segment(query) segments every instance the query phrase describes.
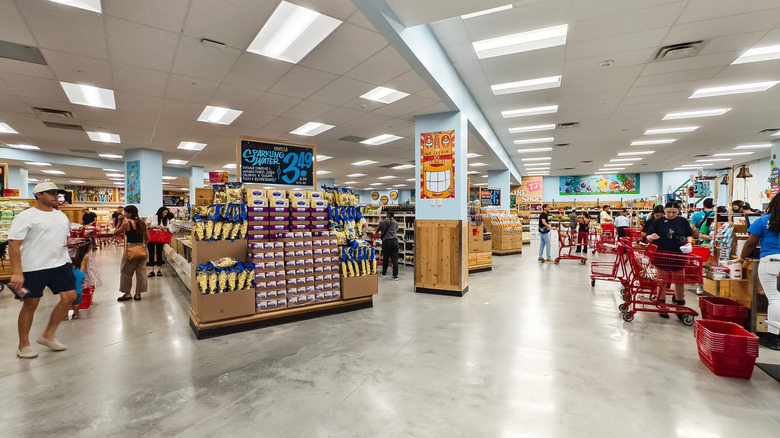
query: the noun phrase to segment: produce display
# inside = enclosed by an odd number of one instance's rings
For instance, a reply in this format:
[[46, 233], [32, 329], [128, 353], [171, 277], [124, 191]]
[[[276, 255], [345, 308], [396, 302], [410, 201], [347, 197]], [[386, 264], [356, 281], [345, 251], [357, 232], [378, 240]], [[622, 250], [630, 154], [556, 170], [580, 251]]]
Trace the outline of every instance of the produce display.
[[0, 241], [8, 240], [8, 232], [10, 231], [11, 223], [15, 216], [27, 209], [31, 207], [27, 202], [9, 201], [0, 201]]

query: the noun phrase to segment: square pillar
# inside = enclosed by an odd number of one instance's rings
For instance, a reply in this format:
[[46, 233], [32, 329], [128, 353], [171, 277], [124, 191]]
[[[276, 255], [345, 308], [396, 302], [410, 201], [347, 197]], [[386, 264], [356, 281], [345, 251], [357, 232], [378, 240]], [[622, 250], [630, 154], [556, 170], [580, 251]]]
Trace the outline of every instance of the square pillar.
[[162, 151], [147, 149], [131, 149], [125, 151], [124, 158], [126, 184], [125, 189], [126, 203], [134, 205], [138, 208], [140, 217], [144, 218], [155, 214], [162, 205]]
[[503, 210], [510, 211], [510, 174], [509, 170], [488, 170], [488, 188], [497, 188], [501, 190], [500, 197], [500, 205]]
[[196, 189], [204, 187], [204, 171], [203, 167], [194, 166], [190, 168], [189, 181], [189, 195], [190, 203], [192, 204], [195, 198], [195, 193]]
[[28, 181], [29, 173], [27, 169], [23, 167], [8, 165], [8, 189], [19, 189], [19, 198], [26, 199], [32, 194], [28, 189], [29, 185]]

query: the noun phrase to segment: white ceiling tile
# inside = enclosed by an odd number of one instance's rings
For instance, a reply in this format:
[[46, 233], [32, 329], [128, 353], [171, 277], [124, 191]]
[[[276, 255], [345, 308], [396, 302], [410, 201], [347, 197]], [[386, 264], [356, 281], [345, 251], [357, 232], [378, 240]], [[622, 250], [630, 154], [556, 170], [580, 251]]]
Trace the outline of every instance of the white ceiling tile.
[[374, 85], [341, 76], [309, 97], [312, 101], [334, 105], [341, 105], [349, 101], [357, 98], [361, 95], [375, 88]]
[[293, 130], [301, 126], [301, 121], [282, 117], [278, 117], [263, 126], [263, 129], [272, 131], [277, 132], [288, 133]]
[[249, 112], [245, 112], [236, 119], [232, 124], [239, 127], [246, 127], [251, 128], [258, 129], [263, 127], [272, 121], [276, 118], [276, 116]]
[[205, 105], [195, 103], [164, 99], [160, 115], [160, 119], [176, 120], [177, 122], [185, 121], [189, 124], [195, 122], [205, 108]]
[[174, 73], [207, 80], [218, 82], [222, 81], [238, 58], [241, 53], [239, 50], [229, 47], [218, 48], [202, 44], [199, 38], [182, 37], [177, 49], [172, 71]]
[[158, 0], [134, 0], [131, 2], [124, 0], [102, 0], [102, 10], [104, 15], [115, 17], [152, 27], [158, 28], [172, 32], [181, 32], [189, 4], [189, 0], [166, 0], [162, 2]]
[[377, 32], [376, 28], [372, 25], [370, 21], [359, 11], [361, 10], [357, 10], [346, 20], [351, 23], [372, 31]]
[[437, 102], [438, 98], [433, 100], [415, 95], [411, 95], [391, 104], [389, 104], [374, 111], [373, 113], [391, 117], [398, 117], [430, 106]]
[[169, 99], [200, 103], [204, 106], [210, 102], [211, 98], [218, 87], [218, 83], [194, 78], [171, 74], [166, 88], [165, 97]]
[[49, 79], [55, 79], [53, 72], [49, 66], [31, 63], [5, 58], [0, 58], [0, 72], [7, 72], [19, 74], [27, 76]]
[[69, 102], [63, 90], [58, 81], [54, 80], [32, 77], [11, 73], [0, 73], [0, 77], [11, 90], [13, 90], [13, 94], [23, 97], [28, 98], [46, 99], [65, 103]]
[[453, 44], [464, 44], [471, 45], [472, 41], [468, 33], [463, 20], [453, 19], [455, 20], [446, 20], [434, 22], [429, 24], [430, 28], [437, 35], [446, 35], [447, 37], [446, 41], [448, 45]]
[[37, 46], [85, 56], [107, 59], [108, 55], [103, 20], [103, 16], [92, 12], [46, 1], [24, 1], [17, 4], [23, 15], [37, 42]]
[[224, 80], [225, 83], [245, 88], [257, 90], [266, 91], [293, 68], [293, 64], [254, 54], [245, 51], [239, 58]]
[[340, 75], [345, 73], [370, 57], [387, 45], [385, 38], [379, 34], [350, 23], [343, 23], [318, 46], [300, 61], [300, 65]]
[[453, 110], [445, 104], [440, 102], [431, 106], [418, 111], [415, 111], [406, 116], [414, 115], [433, 114], [443, 112], [448, 112]]
[[[678, 92], [686, 98], [695, 90], [705, 85], [706, 80], [698, 80], [700, 81], [682, 82], [658, 82], [654, 85], [640, 86], [634, 86], [625, 94], [629, 97], [642, 96]], [[638, 78], [637, 82], [646, 78], [655, 78], [655, 76], [650, 76], [646, 77]], [[663, 75], [655, 75], [658, 76], [665, 76]]]
[[511, 34], [539, 29], [569, 23], [569, 7], [567, 0], [547, 0], [530, 3], [510, 10], [465, 20], [465, 26], [471, 41], [476, 41]]
[[[16, 96], [10, 94], [0, 93], [0, 112], [25, 112], [29, 111], [29, 109], [22, 99]], [[0, 86], [0, 90], [3, 88]]]
[[276, 94], [300, 98], [306, 98], [337, 78], [337, 76], [332, 74], [298, 65], [294, 67], [277, 82], [269, 91]]
[[118, 127], [120, 130], [120, 135], [126, 132], [129, 133], [140, 128], [147, 129], [153, 129], [157, 119], [158, 111], [150, 112], [134, 112], [117, 110]]
[[383, 86], [413, 94], [429, 88], [429, 86], [415, 70], [410, 70], [384, 83]]
[[644, 9], [645, 8], [652, 7], [668, 3], [686, 3], [688, 0], [622, 0], [618, 2], [605, 2], [601, 0], [578, 0], [569, 2], [571, 17], [572, 21], [584, 20], [607, 15], [614, 15], [625, 12]]
[[772, 10], [736, 15], [721, 18], [717, 18], [676, 25], [672, 27], [662, 44], [675, 44], [683, 42], [709, 39], [724, 36], [772, 29], [780, 20], [780, 7]]
[[685, 83], [689, 85], [693, 82], [701, 82], [706, 81], [716, 76], [724, 68], [720, 65], [713, 67], [708, 67], [679, 71], [674, 71], [670, 73], [666, 73], [650, 75], [645, 75], [638, 77], [634, 85], [641, 92], [643, 87], [658, 85], [672, 85], [676, 83]]
[[[342, 124], [342, 126], [357, 132], [360, 131], [375, 130], [372, 128], [377, 128], [382, 131], [386, 129], [386, 125], [393, 117], [384, 116], [373, 112], [371, 113], [364, 114], [348, 122]], [[384, 134], [389, 132], [378, 132], [376, 135]]]
[[752, 0], [748, 2], [738, 2], [726, 0], [689, 0], [685, 9], [678, 19], [678, 23], [684, 23], [705, 20], [722, 17], [728, 17], [755, 11], [771, 10], [777, 8], [778, 4], [776, 0]]
[[493, 72], [502, 70], [515, 71], [521, 70], [530, 65], [544, 65], [546, 71], [555, 71], [557, 68], [557, 73], [552, 74], [560, 74], [563, 68], [566, 50], [564, 46], [537, 51], [526, 52], [480, 60], [485, 72]]
[[340, 0], [296, 0], [294, 3], [298, 5], [315, 11], [328, 16], [344, 21], [354, 13], [357, 9], [355, 5], [352, 2]]
[[111, 66], [109, 62], [101, 59], [91, 58], [44, 49], [43, 48], [42, 52], [51, 69], [55, 73], [57, 80], [68, 82], [82, 84], [86, 84], [103, 88], [112, 89], [113, 85]]
[[243, 110], [249, 107], [263, 95], [263, 92], [224, 84], [219, 86], [214, 95], [209, 102], [209, 105], [216, 106], [225, 107], [234, 109]]
[[576, 41], [585, 41], [655, 29], [665, 28], [672, 24], [684, 8], [685, 2], [673, 2], [647, 8], [629, 11], [623, 13], [599, 17], [570, 23], [568, 37]]
[[278, 95], [271, 93], [266, 93], [259, 98], [249, 107], [248, 106], [247, 111], [276, 116], [280, 116], [299, 103], [301, 99], [285, 96]]
[[402, 74], [410, 69], [405, 60], [398, 54], [394, 48], [390, 46], [386, 47], [344, 75], [348, 77], [377, 85], [387, 82], [393, 78]]
[[117, 110], [140, 113], [150, 114], [156, 116], [162, 106], [163, 98], [135, 94], [119, 91], [121, 92], [115, 92], [115, 98], [117, 105]]
[[728, 52], [743, 51], [758, 44], [756, 43], [767, 33], [764, 31], [756, 31], [758, 32], [753, 32], [731, 35], [710, 39], [704, 46], [699, 54], [700, 55], [704, 55], [723, 52]]
[[161, 96], [164, 92], [168, 79], [168, 73], [161, 72], [123, 64], [112, 63], [112, 70], [114, 81], [114, 91], [125, 91], [138, 94], [143, 94], [153, 96]]
[[0, 41], [6, 41], [29, 46], [36, 46], [37, 44], [35, 40], [26, 25], [19, 11], [13, 1], [4, 1], [0, 3]]
[[343, 107], [364, 112], [369, 112], [380, 108], [386, 104], [383, 103], [360, 98], [356, 98], [349, 101], [341, 105]]
[[441, 99], [439, 95], [435, 90], [429, 88], [418, 92], [415, 95], [428, 99], [435, 101], [437, 101]]
[[[584, 58], [599, 57], [604, 60], [609, 59], [614, 59], [619, 54], [626, 52], [635, 52], [642, 49], [654, 49], [653, 54], [659, 48], [661, 43], [668, 31], [668, 27], [654, 29], [622, 35], [587, 41], [574, 41], [567, 44], [566, 49], [567, 61]], [[643, 62], [647, 62], [650, 58], [648, 57], [641, 60]]]
[[116, 124], [118, 120], [117, 115], [115, 110], [78, 105], [75, 105], [72, 111], [78, 120], [97, 122], [101, 125], [95, 128], [99, 128], [100, 132], [111, 132], [112, 126]]
[[105, 17], [108, 30], [108, 44], [112, 61], [162, 71], [170, 71], [179, 38], [178, 34], [110, 17]]
[[335, 108], [335, 106], [306, 100], [303, 101], [285, 113], [284, 112], [283, 117], [305, 121], [315, 121], [320, 116]]
[[224, 43], [228, 46], [240, 50], [245, 50], [254, 38], [278, 4], [276, 1], [234, 0], [225, 0], [217, 2], [210, 0], [191, 0], [189, 11], [184, 26], [183, 34], [197, 38], [206, 38]]
[[649, 63], [642, 72], [641, 76], [652, 75], [691, 70], [697, 70], [709, 67], [726, 66], [736, 58], [735, 52], [726, 52], [709, 55], [701, 55], [695, 57]]
[[361, 116], [364, 112], [341, 107], [338, 107], [324, 114], [319, 118], [320, 122], [337, 126]]

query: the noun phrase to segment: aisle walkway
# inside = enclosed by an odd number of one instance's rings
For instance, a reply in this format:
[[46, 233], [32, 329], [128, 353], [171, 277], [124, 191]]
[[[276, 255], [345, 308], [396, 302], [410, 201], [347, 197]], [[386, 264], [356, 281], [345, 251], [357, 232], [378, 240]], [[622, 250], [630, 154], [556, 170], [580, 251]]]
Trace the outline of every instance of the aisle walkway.
[[[412, 294], [411, 267], [401, 270], [401, 282], [382, 281], [374, 308], [196, 342], [187, 322], [188, 292], [167, 267], [163, 278], [150, 279], [150, 291], [141, 302], [115, 302], [119, 254], [116, 249], [100, 250], [97, 255], [106, 284], [95, 296], [100, 305], [84, 312], [81, 320], [64, 322], [58, 335], [70, 348], [60, 353], [42, 351], [39, 358], [25, 361], [15, 358], [17, 304], [6, 291], [0, 294], [0, 418], [2, 436], [123, 437], [218, 437], [249, 436], [278, 437], [654, 437], [663, 436], [707, 438], [744, 436], [777, 437], [780, 426], [780, 385], [757, 368], [751, 382], [713, 376], [698, 359], [691, 329], [676, 321], [640, 314], [633, 323], [624, 323], [616, 309], [619, 298], [614, 285], [602, 283], [591, 289], [587, 267], [572, 261], [556, 266], [536, 263], [536, 248], [527, 246], [525, 255], [496, 258], [494, 271], [470, 276], [471, 290], [464, 298]], [[38, 311], [32, 335], [39, 335], [55, 299], [47, 294]], [[760, 361], [780, 363], [780, 354], [762, 348]]]

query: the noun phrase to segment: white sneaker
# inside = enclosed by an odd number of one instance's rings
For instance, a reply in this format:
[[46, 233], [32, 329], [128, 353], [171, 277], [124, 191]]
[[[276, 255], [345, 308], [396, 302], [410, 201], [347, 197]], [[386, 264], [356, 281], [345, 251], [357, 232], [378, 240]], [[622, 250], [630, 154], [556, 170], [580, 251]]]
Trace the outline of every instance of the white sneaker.
[[385, 279], [387, 278], [386, 274], [381, 274], [381, 278]]
[[399, 277], [392, 277], [394, 281], [399, 281]]
[[37, 340], [37, 344], [38, 343], [45, 346], [54, 351], [63, 351], [67, 349], [65, 345], [55, 339], [53, 340], [47, 340], [42, 336]]
[[33, 350], [31, 346], [27, 346], [21, 349], [22, 350], [17, 349], [17, 356], [20, 358], [26, 359], [30, 359], [38, 357], [38, 353]]

